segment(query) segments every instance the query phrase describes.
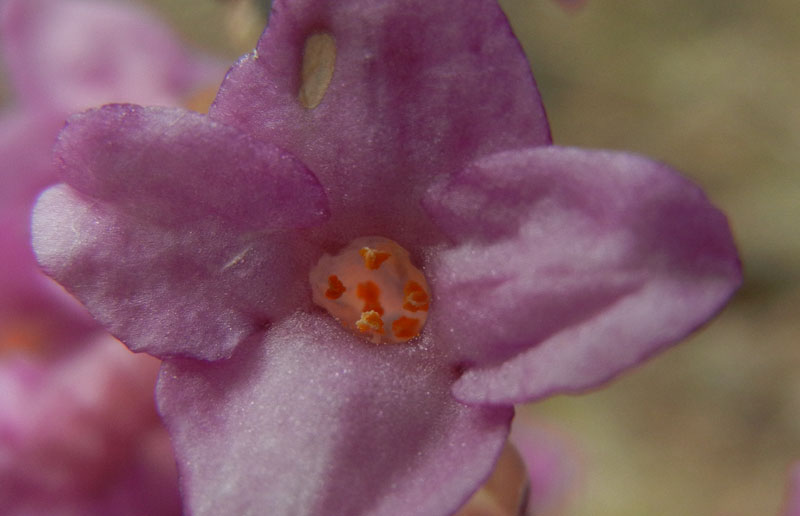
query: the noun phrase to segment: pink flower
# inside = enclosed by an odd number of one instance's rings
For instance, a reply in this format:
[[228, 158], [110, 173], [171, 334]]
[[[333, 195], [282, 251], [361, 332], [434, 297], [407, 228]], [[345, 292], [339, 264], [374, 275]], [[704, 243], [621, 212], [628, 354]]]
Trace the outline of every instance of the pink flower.
[[720, 310], [740, 282], [740, 267], [725, 217], [687, 180], [664, 165], [631, 154], [551, 147], [547, 122], [525, 58], [497, 4], [488, 0], [340, 0], [275, 1], [269, 25], [255, 51], [239, 60], [229, 72], [208, 117], [178, 109], [109, 105], [71, 118], [55, 149], [64, 182], [43, 193], [34, 212], [34, 246], [41, 264], [130, 348], [167, 359], [159, 379], [158, 400], [176, 449], [186, 509], [193, 514], [451, 514], [486, 479], [507, 437], [514, 403], [594, 387], [686, 336]]

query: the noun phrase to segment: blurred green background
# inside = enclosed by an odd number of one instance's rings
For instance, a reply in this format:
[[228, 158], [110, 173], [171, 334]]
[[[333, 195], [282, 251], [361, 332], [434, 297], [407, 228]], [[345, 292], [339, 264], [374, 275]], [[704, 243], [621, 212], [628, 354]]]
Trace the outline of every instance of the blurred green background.
[[[688, 341], [600, 390], [581, 397], [560, 397], [522, 409], [562, 430], [577, 451], [581, 472], [564, 514], [582, 516], [721, 515], [777, 515], [782, 503], [787, 467], [800, 456], [800, 231], [800, 4], [795, 0], [666, 0], [662, 1], [590, 0], [580, 10], [564, 10], [551, 0], [503, 0], [502, 4], [526, 51], [543, 94], [557, 144], [636, 151], [673, 164], [706, 189], [710, 198], [728, 213], [745, 263], [746, 282], [734, 301], [720, 317]], [[230, 59], [254, 46], [261, 23], [260, 13], [246, 2], [202, 0], [149, 0], [191, 41]]]
[[[742, 253], [746, 277], [744, 287], [724, 313], [693, 338], [597, 392], [578, 397], [560, 397], [522, 409], [561, 430], [575, 447], [582, 470], [564, 514], [583, 516], [718, 515], [771, 515], [780, 512], [787, 467], [800, 457], [800, 234], [800, 87], [800, 4], [795, 0], [667, 0], [660, 1], [590, 0], [582, 9], [564, 10], [552, 0], [505, 0], [501, 3], [526, 51], [543, 94], [557, 144], [636, 151], [673, 164], [706, 189], [710, 198], [727, 212]], [[263, 13], [245, 0], [146, 0], [193, 44], [230, 60], [253, 47], [263, 22]]]

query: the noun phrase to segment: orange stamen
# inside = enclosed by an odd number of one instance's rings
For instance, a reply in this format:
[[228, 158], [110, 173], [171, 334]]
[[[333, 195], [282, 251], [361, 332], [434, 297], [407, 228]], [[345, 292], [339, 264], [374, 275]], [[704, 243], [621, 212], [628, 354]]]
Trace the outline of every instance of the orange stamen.
[[346, 290], [343, 284], [336, 275], [331, 275], [328, 279], [328, 284], [329, 286], [324, 295], [329, 299], [338, 299]]
[[358, 253], [363, 257], [366, 268], [373, 270], [377, 270], [383, 262], [387, 260], [391, 255], [389, 253], [366, 247], [362, 247]]
[[384, 310], [379, 301], [380, 289], [373, 281], [368, 281], [363, 283], [359, 283], [357, 286], [356, 296], [360, 299], [364, 301], [364, 306], [361, 312], [375, 311], [380, 315], [384, 315]]
[[361, 319], [355, 323], [356, 327], [363, 332], [367, 332], [371, 331], [376, 333], [383, 334], [384, 332], [384, 324], [379, 314], [375, 311], [366, 311], [361, 314]]
[[395, 336], [400, 339], [409, 339], [419, 334], [419, 319], [402, 316], [392, 323], [392, 331]]
[[409, 281], [404, 288], [404, 301], [403, 308], [412, 312], [423, 311], [427, 311], [429, 308], [429, 297], [427, 292], [417, 283], [413, 281]]

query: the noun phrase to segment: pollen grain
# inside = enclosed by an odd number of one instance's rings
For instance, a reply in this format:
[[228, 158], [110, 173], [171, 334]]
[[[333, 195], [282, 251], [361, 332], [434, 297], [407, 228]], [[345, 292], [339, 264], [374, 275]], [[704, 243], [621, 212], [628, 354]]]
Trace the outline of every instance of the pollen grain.
[[359, 253], [362, 257], [366, 268], [372, 270], [377, 270], [383, 262], [385, 262], [392, 254], [367, 247], [366, 247], [360, 249]]
[[379, 301], [381, 291], [377, 284], [371, 281], [369, 281], [357, 284], [356, 296], [364, 302], [362, 312], [375, 311], [380, 315], [384, 315], [384, 310]]
[[408, 281], [404, 289], [404, 301], [403, 308], [412, 312], [423, 311], [427, 311], [429, 308], [429, 298], [428, 294], [423, 287], [414, 281]]
[[392, 323], [392, 334], [399, 339], [408, 340], [418, 335], [419, 331], [420, 323], [419, 319], [402, 316]]
[[325, 297], [332, 300], [338, 299], [346, 290], [345, 286], [343, 284], [336, 275], [331, 275], [328, 279], [328, 288], [325, 293]]
[[377, 311], [366, 311], [361, 313], [361, 318], [355, 323], [356, 327], [362, 332], [371, 332], [380, 334], [384, 334], [384, 323]]

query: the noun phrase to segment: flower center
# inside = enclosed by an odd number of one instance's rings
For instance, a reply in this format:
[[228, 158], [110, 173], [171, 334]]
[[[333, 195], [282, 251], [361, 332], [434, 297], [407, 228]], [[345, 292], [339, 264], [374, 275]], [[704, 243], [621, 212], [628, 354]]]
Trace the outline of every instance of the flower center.
[[363, 237], [355, 240], [335, 255], [324, 254], [309, 274], [314, 302], [324, 308], [344, 326], [376, 343], [399, 343], [408, 341], [418, 335], [426, 322], [429, 305], [429, 289], [423, 273], [411, 263], [409, 253], [394, 241], [381, 237]]

